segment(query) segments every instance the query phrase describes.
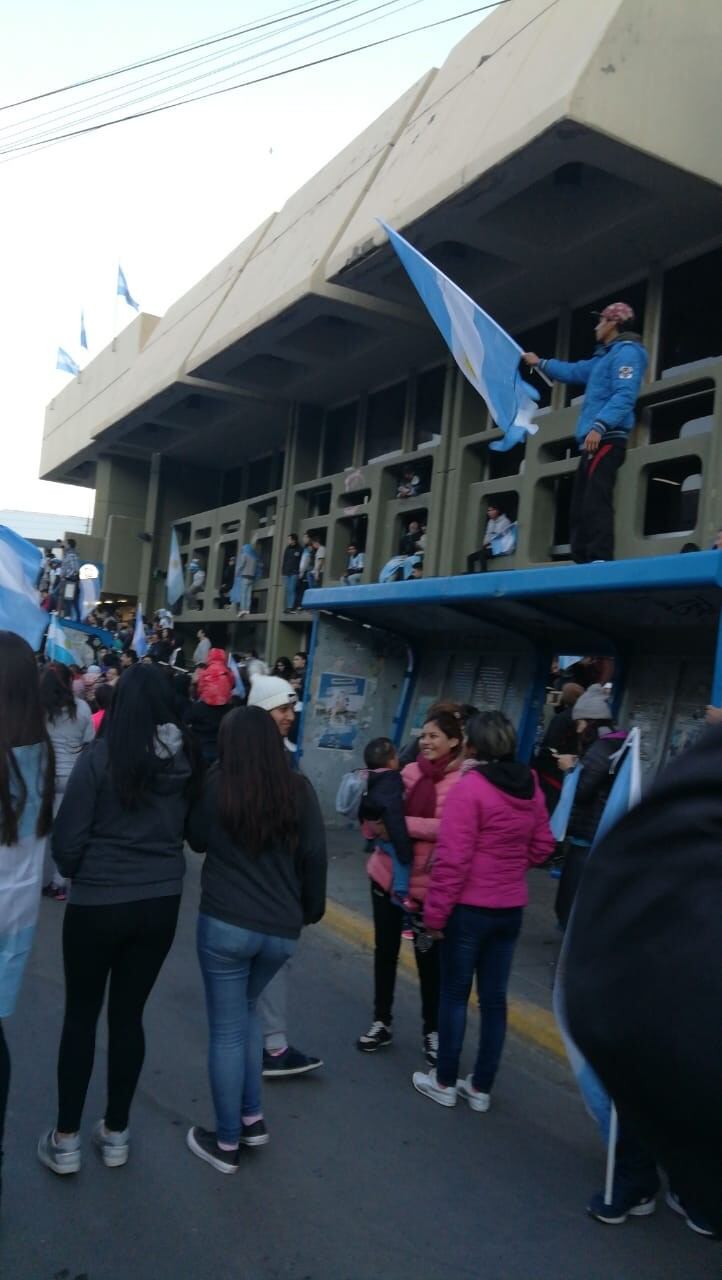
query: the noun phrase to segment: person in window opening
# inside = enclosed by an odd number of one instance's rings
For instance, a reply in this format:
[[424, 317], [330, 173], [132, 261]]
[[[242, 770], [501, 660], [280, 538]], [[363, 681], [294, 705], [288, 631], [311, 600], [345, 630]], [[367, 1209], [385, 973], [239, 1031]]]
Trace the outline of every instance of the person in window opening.
[[203, 628], [199, 628], [197, 635], [198, 643], [193, 654], [193, 662], [194, 666], [198, 666], [202, 665], [207, 661], [211, 648], [211, 642]]
[[236, 566], [236, 572], [233, 592], [238, 608], [238, 618], [245, 617], [251, 613], [253, 584], [260, 575], [260, 566], [256, 545], [249, 542], [243, 545]]
[[350, 543], [347, 549], [348, 559], [346, 571], [343, 577], [343, 582], [347, 585], [357, 585], [360, 583], [364, 568], [365, 562], [365, 556], [355, 543]]
[[499, 506], [490, 503], [487, 508], [487, 519], [482, 547], [470, 555], [467, 560], [467, 572], [472, 573], [477, 571], [485, 572], [487, 568], [487, 561], [493, 553], [492, 545], [495, 537], [505, 534], [512, 528], [512, 522]]
[[575, 474], [570, 507], [571, 556], [578, 564], [614, 560], [614, 518], [613, 495], [617, 471], [624, 461], [629, 434], [635, 423], [635, 406], [649, 359], [639, 335], [630, 331], [635, 319], [633, 308], [624, 302], [614, 302], [598, 313], [595, 329], [596, 347], [591, 359], [573, 362], [541, 358], [534, 352], [525, 352], [522, 359], [531, 367], [536, 367], [555, 380], [586, 388], [576, 428], [576, 441], [582, 456]]
[[421, 527], [419, 521], [411, 520], [407, 527], [406, 533], [402, 535], [399, 545], [399, 555], [414, 555], [418, 547], [421, 535]]
[[78, 605], [79, 599], [79, 584], [80, 562], [76, 549], [76, 541], [69, 537], [64, 553], [60, 571], [61, 589], [59, 595], [59, 612], [62, 616], [80, 620]]
[[235, 553], [229, 557], [223, 570], [219, 591], [221, 609], [227, 609], [231, 607], [230, 596], [235, 578], [236, 558]]
[[294, 611], [296, 604], [300, 564], [302, 553], [296, 533], [291, 533], [288, 538], [286, 547], [283, 554], [281, 571], [284, 591], [284, 612]]
[[205, 588], [206, 576], [205, 568], [197, 555], [192, 558], [189, 567], [189, 586], [185, 596], [189, 607], [201, 607], [201, 603], [198, 598]]
[[309, 585], [318, 588], [322, 586], [325, 569], [326, 555], [326, 548], [324, 544], [317, 535], [312, 541], [314, 552], [313, 567], [311, 572]]
[[302, 609], [302, 597], [307, 587], [311, 585], [310, 578], [314, 557], [313, 541], [309, 533], [304, 533], [302, 540], [301, 555], [299, 561], [295, 608], [297, 612]]
[[405, 467], [397, 488], [397, 499], [409, 498], [417, 496], [421, 488], [421, 481], [419, 476], [415, 474], [412, 467]]

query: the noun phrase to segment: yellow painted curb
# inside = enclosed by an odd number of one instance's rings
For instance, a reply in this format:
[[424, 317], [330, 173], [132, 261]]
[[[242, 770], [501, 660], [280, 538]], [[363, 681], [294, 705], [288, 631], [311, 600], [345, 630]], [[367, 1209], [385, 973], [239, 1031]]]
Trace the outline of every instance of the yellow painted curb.
[[[535, 1005], [531, 1002], [516, 998], [509, 1000], [508, 1015], [508, 1026], [514, 1033], [566, 1062], [566, 1053], [554, 1017], [550, 1012]], [[331, 932], [352, 945], [369, 951], [373, 949], [373, 926], [370, 920], [332, 900], [328, 900], [325, 915], [321, 923]], [[402, 949], [399, 959], [399, 967], [409, 976], [416, 976], [416, 966], [410, 949]]]

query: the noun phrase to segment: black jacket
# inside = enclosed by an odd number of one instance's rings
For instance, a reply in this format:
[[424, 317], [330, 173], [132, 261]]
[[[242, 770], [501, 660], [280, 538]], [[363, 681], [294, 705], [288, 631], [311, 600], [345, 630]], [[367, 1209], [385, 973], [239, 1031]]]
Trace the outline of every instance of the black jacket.
[[212, 706], [201, 701], [187, 702], [183, 715], [183, 723], [189, 729], [195, 740], [204, 764], [211, 764], [216, 760], [218, 752], [218, 735], [222, 720], [227, 713], [233, 709], [230, 703], [219, 706]]
[[103, 905], [181, 894], [185, 865], [183, 846], [191, 767], [183, 748], [180, 730], [170, 725], [161, 727], [174, 732], [167, 735], [171, 754], [153, 776], [152, 783], [137, 809], [123, 809], [110, 777], [106, 739], [100, 737], [84, 749], [73, 768], [53, 827], [52, 854], [62, 874], [71, 879], [70, 904]]
[[282, 560], [282, 566], [281, 571], [283, 576], [290, 576], [298, 574], [299, 565], [301, 557], [301, 550], [300, 546], [292, 546], [288, 545], [284, 550]]
[[722, 877], [722, 728], [708, 731], [694, 747], [675, 758], [637, 805], [598, 843], [585, 870], [570, 931], [565, 992], [572, 1035], [620, 1107], [620, 1112], [631, 1116], [684, 1203], [694, 1207], [722, 1231]]
[[399, 770], [386, 769], [381, 771], [370, 771], [368, 775], [367, 788], [359, 807], [359, 821], [383, 821], [399, 862], [409, 866], [413, 860], [413, 846], [407, 831], [404, 810], [404, 788], [402, 776]]
[[188, 842], [195, 851], [206, 853], [202, 874], [201, 913], [254, 932], [297, 939], [303, 925], [317, 922], [324, 915], [327, 864], [325, 827], [316, 795], [309, 781], [301, 774], [291, 775], [297, 794], [299, 821], [299, 844], [295, 854], [282, 847], [271, 848], [254, 857], [235, 845], [220, 823], [218, 797], [219, 773], [216, 765], [206, 776], [200, 798], [192, 807], [187, 830]]
[[627, 734], [622, 731], [613, 731], [598, 738], [582, 757], [582, 767], [566, 836], [592, 843], [611, 788], [613, 779], [610, 770], [610, 758], [621, 749]]

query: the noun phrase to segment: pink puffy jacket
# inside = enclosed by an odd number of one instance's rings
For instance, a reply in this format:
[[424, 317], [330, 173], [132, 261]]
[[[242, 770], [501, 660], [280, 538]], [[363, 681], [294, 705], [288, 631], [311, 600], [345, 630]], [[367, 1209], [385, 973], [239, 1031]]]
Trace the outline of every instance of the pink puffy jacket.
[[233, 676], [227, 665], [225, 651], [218, 648], [212, 648], [209, 652], [205, 668], [201, 670], [198, 681], [198, 692], [200, 700], [211, 706], [222, 706], [228, 703], [234, 691], [234, 681]]
[[432, 871], [425, 901], [424, 920], [428, 929], [443, 929], [456, 904], [501, 908], [526, 906], [528, 899], [526, 876], [529, 867], [545, 861], [553, 852], [555, 842], [550, 830], [544, 798], [535, 775], [533, 796], [528, 799], [517, 797], [493, 785], [475, 769], [463, 776], [446, 806], [435, 851]]
[[[422, 903], [426, 895], [435, 845], [441, 823], [441, 818], [448, 795], [460, 780], [460, 761], [456, 760], [436, 786], [436, 814], [430, 818], [407, 817], [406, 822], [408, 832], [413, 841], [414, 855], [410, 881], [410, 898]], [[372, 853], [367, 864], [367, 870], [371, 879], [387, 892], [391, 890], [393, 877], [391, 859], [377, 847]], [[406, 796], [420, 778], [421, 771], [417, 763], [413, 762], [403, 769], [402, 774]]]

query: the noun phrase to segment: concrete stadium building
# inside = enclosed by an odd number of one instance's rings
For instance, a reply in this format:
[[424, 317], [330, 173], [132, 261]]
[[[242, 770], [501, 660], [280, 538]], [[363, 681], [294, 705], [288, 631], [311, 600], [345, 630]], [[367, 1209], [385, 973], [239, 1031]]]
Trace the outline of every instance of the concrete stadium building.
[[[544, 390], [539, 434], [509, 454], [489, 452], [497, 433], [479, 397], [456, 370], [376, 220], [380, 216], [403, 233], [532, 350], [575, 360], [593, 345], [591, 308], [620, 297], [633, 303], [651, 359], [628, 455], [617, 484], [617, 557], [649, 557], [678, 551], [687, 540], [708, 547], [722, 521], [722, 152], [718, 144], [722, 18], [720, 0], [594, 0], [510, 0], [457, 45], [441, 68], [430, 71], [162, 317], [142, 314], [47, 407], [41, 477], [96, 487], [93, 535], [80, 541], [84, 555], [105, 564], [105, 592], [143, 600], [147, 610], [163, 603], [170, 534], [175, 526], [185, 560], [198, 552], [208, 563], [201, 609], [181, 614], [179, 625], [210, 624], [216, 639], [274, 656], [306, 645], [310, 615], [284, 615], [279, 567], [288, 532], [318, 531], [327, 545], [327, 585], [340, 580], [351, 538], [366, 547], [365, 581], [375, 581], [411, 518], [428, 525], [424, 577], [461, 573], [480, 540], [486, 502], [493, 496], [519, 524], [518, 550], [500, 566], [527, 568], [569, 559], [568, 509], [577, 408], [567, 387]], [[219, 587], [229, 557], [241, 543], [256, 540], [264, 564], [250, 617], [237, 621], [220, 607]], [[399, 477], [409, 462], [422, 483], [414, 499], [396, 498]]]

